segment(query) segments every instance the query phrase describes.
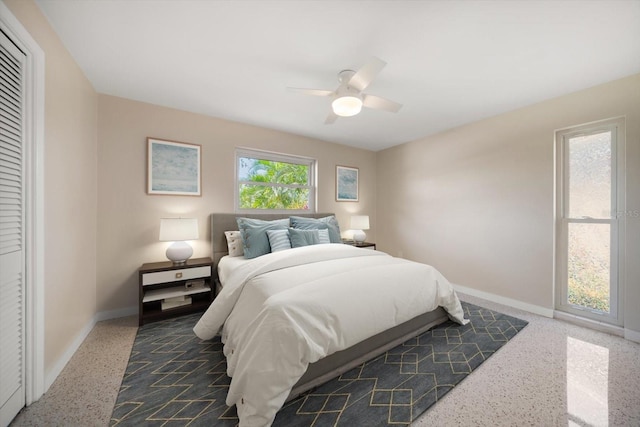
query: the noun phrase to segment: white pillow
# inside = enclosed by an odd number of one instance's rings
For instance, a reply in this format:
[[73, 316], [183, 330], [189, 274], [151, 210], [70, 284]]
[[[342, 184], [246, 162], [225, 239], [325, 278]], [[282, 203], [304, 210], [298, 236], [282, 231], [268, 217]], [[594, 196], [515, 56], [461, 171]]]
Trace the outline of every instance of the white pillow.
[[227, 241], [229, 256], [234, 257], [239, 256], [243, 256], [244, 252], [241, 235], [240, 231], [227, 231], [224, 233]]

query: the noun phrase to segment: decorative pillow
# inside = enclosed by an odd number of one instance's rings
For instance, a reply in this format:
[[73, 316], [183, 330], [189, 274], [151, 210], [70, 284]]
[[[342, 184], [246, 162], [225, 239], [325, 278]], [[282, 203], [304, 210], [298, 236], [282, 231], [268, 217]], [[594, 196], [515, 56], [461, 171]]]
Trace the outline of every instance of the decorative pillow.
[[298, 230], [293, 228], [289, 228], [289, 236], [291, 243], [292, 248], [318, 244], [320, 243], [319, 239], [318, 230]]
[[265, 255], [271, 251], [268, 237], [266, 230], [287, 230], [289, 220], [285, 219], [270, 221], [239, 217], [237, 220], [238, 227], [242, 237], [244, 254], [245, 258], [250, 259]]
[[279, 230], [267, 230], [268, 239], [271, 248], [271, 252], [275, 252], [288, 249], [291, 249], [291, 244], [288, 230]]
[[342, 243], [338, 221], [335, 216], [331, 215], [323, 218], [312, 218], [293, 216], [289, 217], [291, 227], [296, 229], [309, 230], [328, 229], [330, 241], [332, 243]]
[[225, 235], [227, 242], [229, 256], [233, 257], [240, 256], [244, 256], [244, 251], [242, 241], [241, 233], [238, 231], [225, 231]]
[[331, 243], [328, 229], [318, 229], [319, 241], [319, 243], [323, 244], [327, 244]]

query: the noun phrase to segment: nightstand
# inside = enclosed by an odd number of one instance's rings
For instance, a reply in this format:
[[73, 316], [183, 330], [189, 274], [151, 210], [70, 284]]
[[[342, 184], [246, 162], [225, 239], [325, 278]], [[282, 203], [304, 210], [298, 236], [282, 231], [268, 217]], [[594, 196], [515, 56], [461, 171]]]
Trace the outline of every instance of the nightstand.
[[205, 310], [210, 304], [215, 296], [212, 285], [211, 275], [213, 263], [211, 258], [188, 259], [185, 264], [175, 266], [171, 261], [143, 264], [139, 270], [139, 325], [186, 314]]
[[343, 240], [343, 243], [349, 245], [361, 248], [367, 248], [371, 249], [376, 250], [376, 244], [371, 242], [368, 242], [358, 243], [353, 240]]

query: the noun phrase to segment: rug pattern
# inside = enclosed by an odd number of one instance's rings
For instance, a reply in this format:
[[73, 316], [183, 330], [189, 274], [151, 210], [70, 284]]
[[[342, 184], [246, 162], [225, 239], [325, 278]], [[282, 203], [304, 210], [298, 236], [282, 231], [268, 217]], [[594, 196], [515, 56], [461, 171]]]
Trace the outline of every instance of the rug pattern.
[[[526, 321], [464, 302], [462, 306], [470, 323], [462, 326], [450, 321], [407, 341], [382, 355], [353, 369], [286, 404], [277, 414], [273, 426], [335, 426], [366, 425], [371, 426], [408, 425], [442, 397], [527, 325]], [[110, 426], [236, 426], [238, 421], [234, 407], [226, 407], [225, 400], [230, 381], [226, 374], [226, 363], [219, 338], [203, 342], [193, 334], [192, 329], [201, 314], [196, 314], [145, 325], [139, 329], [111, 419]]]

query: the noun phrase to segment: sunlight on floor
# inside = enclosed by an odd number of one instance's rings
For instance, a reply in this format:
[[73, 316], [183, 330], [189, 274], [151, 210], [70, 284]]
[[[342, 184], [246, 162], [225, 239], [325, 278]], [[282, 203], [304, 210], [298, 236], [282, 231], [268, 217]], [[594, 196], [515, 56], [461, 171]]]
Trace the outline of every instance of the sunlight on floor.
[[568, 426], [603, 426], [608, 425], [608, 385], [609, 349], [567, 336], [567, 396]]

